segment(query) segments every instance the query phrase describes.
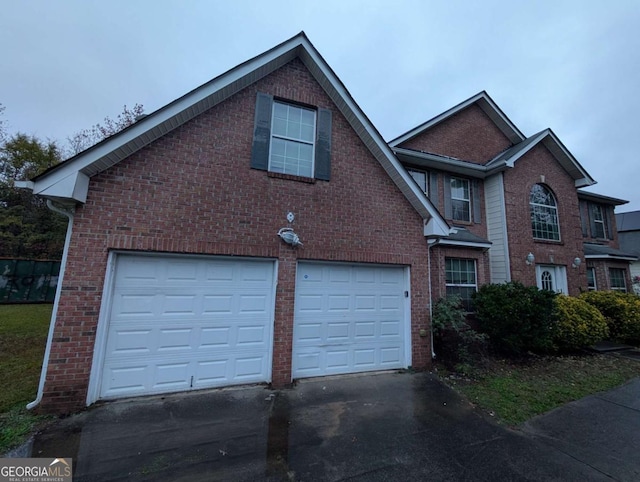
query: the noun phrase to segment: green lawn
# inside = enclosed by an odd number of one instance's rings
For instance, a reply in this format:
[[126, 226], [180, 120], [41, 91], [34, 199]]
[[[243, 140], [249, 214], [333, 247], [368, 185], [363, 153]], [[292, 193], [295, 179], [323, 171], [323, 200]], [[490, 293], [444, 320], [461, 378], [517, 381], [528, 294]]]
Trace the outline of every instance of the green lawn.
[[518, 425], [535, 416], [567, 403], [595, 393], [612, 389], [640, 375], [640, 361], [632, 360], [609, 355], [587, 354], [561, 357], [543, 357], [532, 359], [526, 362], [515, 363], [507, 360], [490, 360], [481, 368], [475, 368], [467, 375], [454, 374], [444, 370], [438, 371], [442, 379], [476, 405], [484, 412], [496, 418], [499, 422], [511, 425]]
[[31, 304], [29, 305], [0, 305], [0, 388], [0, 456], [9, 449], [21, 443], [24, 438], [42, 418], [35, 415], [25, 409], [25, 405], [36, 397], [45, 346], [52, 309], [51, 304]]

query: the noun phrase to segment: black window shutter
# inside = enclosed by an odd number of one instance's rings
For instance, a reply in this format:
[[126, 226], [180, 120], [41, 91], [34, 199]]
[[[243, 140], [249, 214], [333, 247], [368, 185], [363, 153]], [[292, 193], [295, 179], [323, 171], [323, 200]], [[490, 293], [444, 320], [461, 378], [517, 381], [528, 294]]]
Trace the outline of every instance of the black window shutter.
[[434, 206], [439, 210], [438, 201], [438, 173], [429, 172], [429, 186], [428, 190], [430, 199]]
[[444, 201], [445, 219], [452, 219], [451, 181], [450, 176], [445, 174], [443, 177], [444, 181]]
[[480, 193], [480, 185], [479, 181], [474, 179], [471, 183], [473, 210], [473, 221], [477, 224], [481, 223], [481, 216]]
[[315, 171], [314, 175], [316, 179], [329, 181], [331, 172], [331, 140], [332, 114], [331, 110], [319, 108], [317, 114], [317, 128], [315, 152]]
[[588, 222], [589, 216], [587, 202], [580, 201], [579, 205], [581, 222], [582, 233], [583, 237], [588, 237]]
[[270, 94], [258, 93], [256, 102], [253, 141], [251, 160], [251, 168], [263, 170], [268, 170], [272, 110], [273, 98]]

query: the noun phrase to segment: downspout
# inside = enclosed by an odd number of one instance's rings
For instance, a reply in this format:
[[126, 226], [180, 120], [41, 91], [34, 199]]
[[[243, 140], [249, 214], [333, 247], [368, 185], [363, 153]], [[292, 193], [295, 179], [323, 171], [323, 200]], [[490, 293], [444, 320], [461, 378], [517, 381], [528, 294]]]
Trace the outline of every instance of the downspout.
[[60, 298], [68, 254], [72, 231], [74, 215], [74, 207], [67, 210], [59, 208], [53, 205], [52, 201], [47, 200], [46, 204], [49, 209], [68, 218], [68, 222], [63, 252], [54, 301], [52, 313], [42, 367], [36, 399], [26, 405], [27, 410], [31, 410], [38, 406], [42, 399], [43, 395], [49, 360], [55, 327], [59, 302]]
[[427, 239], [428, 247], [427, 251], [428, 253], [428, 300], [429, 304], [430, 326], [430, 340], [431, 352], [432, 359], [436, 359], [436, 354], [434, 348], [433, 321], [432, 291], [431, 270], [431, 248], [437, 244], [437, 239]]

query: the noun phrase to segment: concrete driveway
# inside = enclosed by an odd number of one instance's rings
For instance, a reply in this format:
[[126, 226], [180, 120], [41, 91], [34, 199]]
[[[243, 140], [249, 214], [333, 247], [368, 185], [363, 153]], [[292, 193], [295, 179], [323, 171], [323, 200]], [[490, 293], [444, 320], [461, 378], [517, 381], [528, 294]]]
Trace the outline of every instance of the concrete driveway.
[[493, 480], [637, 480], [640, 476], [640, 459], [637, 455], [640, 431], [639, 380], [623, 388], [621, 395], [608, 395], [612, 401], [596, 399], [596, 417], [590, 423], [574, 423], [578, 418], [595, 416], [593, 410], [581, 408], [591, 397], [533, 420], [520, 431], [509, 430], [485, 418], [430, 374], [379, 374], [301, 381], [293, 390], [271, 391], [261, 387], [238, 388], [108, 403], [57, 423], [33, 441], [31, 457], [73, 457], [75, 481], [151, 480], [155, 481], [266, 480], [369, 480]]

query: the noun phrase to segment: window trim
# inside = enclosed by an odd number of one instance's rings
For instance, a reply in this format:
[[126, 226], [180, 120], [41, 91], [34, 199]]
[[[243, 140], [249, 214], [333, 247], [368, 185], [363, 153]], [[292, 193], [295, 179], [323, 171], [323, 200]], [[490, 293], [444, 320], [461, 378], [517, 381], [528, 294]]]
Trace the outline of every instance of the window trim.
[[[451, 209], [451, 219], [455, 221], [465, 222], [470, 223], [472, 222], [471, 187], [471, 181], [468, 179], [458, 177], [450, 176], [450, 187]], [[453, 201], [457, 201], [466, 202], [468, 206], [468, 219], [459, 219], [455, 217], [456, 210], [453, 205], [454, 205]], [[466, 189], [468, 198], [463, 198], [455, 197], [453, 193], [453, 188], [451, 185], [455, 181], [460, 181], [466, 183], [467, 188]]]
[[[593, 203], [592, 206], [593, 224], [594, 232], [592, 232], [592, 237], [598, 239], [607, 239], [607, 226], [606, 226], [604, 210], [602, 205]], [[602, 236], [598, 236], [599, 233], [595, 232], [600, 224], [602, 228]], [[595, 215], [599, 213], [600, 219]]]
[[[318, 114], [317, 110], [292, 103], [274, 99], [272, 103], [271, 116], [271, 125], [269, 147], [267, 170], [269, 172], [295, 176], [313, 178], [315, 171], [315, 165], [317, 134]], [[311, 141], [305, 140], [301, 138], [290, 137], [286, 135], [275, 133], [275, 121], [276, 109], [278, 105], [287, 107], [287, 109], [296, 109], [313, 113], [313, 133]], [[285, 163], [282, 171], [272, 169], [272, 160], [274, 143], [274, 139], [278, 139], [288, 143], [299, 145], [311, 146], [311, 163], [309, 175], [300, 174], [300, 158], [297, 158], [297, 172], [287, 172]]]
[[[531, 219], [531, 226], [533, 238], [535, 241], [554, 242], [561, 242], [562, 240], [560, 225], [560, 220], [558, 204], [556, 197], [552, 190], [545, 185], [540, 183], [535, 183], [529, 191], [529, 207]], [[533, 210], [537, 207], [546, 210], [553, 210], [556, 223], [552, 224], [546, 223], [548, 225], [555, 225], [557, 229], [557, 238], [539, 237], [536, 235], [541, 233], [537, 233], [535, 228], [534, 217], [537, 213]], [[536, 186], [540, 186], [546, 192], [553, 203], [552, 205], [537, 203], [532, 201], [532, 194]]]
[[[314, 172], [310, 178], [286, 174], [273, 173], [282, 176], [289, 176], [295, 180], [301, 180], [312, 179], [326, 181], [331, 180], [332, 122], [332, 110], [318, 106], [312, 106], [287, 99], [280, 99], [284, 103], [311, 109], [316, 111], [316, 125], [314, 157]], [[274, 172], [268, 170], [269, 166], [272, 122], [274, 96], [263, 92], [257, 92], [256, 99], [253, 135], [250, 164], [249, 168], [269, 172]]]
[[[597, 284], [596, 271], [595, 267], [588, 267], [586, 268], [587, 274], [587, 290], [590, 291], [598, 291]], [[593, 281], [593, 285], [592, 287], [589, 283], [589, 273], [592, 273], [593, 277], [592, 276]]]
[[[626, 276], [626, 270], [622, 268], [609, 267], [609, 283], [611, 291], [617, 291], [626, 293], [628, 292]], [[612, 275], [614, 271], [616, 271], [622, 274], [621, 278], [623, 286], [618, 286], [614, 287], [613, 284], [614, 277]]]
[[[445, 292], [448, 297], [450, 295], [447, 288], [474, 288], [474, 292], [478, 292], [478, 286], [477, 259], [472, 258], [445, 257]], [[449, 261], [453, 261], [453, 260], [469, 262], [473, 262], [473, 274], [475, 283], [458, 283], [448, 282], [447, 277], [448, 273], [453, 271], [448, 269], [447, 265]], [[472, 300], [468, 300], [462, 299], [466, 312], [473, 312]]]

